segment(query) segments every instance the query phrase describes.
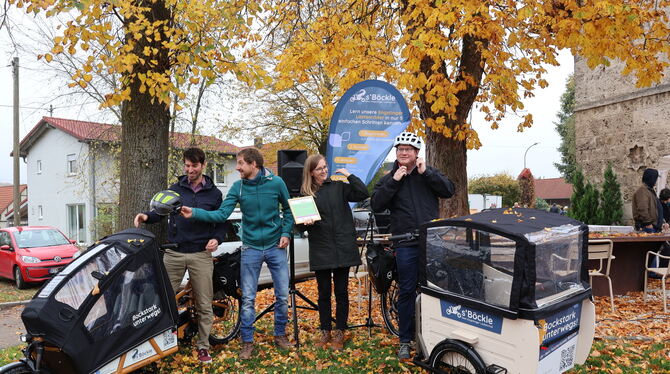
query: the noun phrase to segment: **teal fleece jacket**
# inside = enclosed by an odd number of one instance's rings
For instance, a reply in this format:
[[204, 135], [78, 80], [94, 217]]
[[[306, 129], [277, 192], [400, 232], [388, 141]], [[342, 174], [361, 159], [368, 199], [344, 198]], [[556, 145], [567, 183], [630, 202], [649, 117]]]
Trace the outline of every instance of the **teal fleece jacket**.
[[[288, 202], [289, 194], [284, 181], [269, 170], [265, 169], [259, 172], [253, 180], [244, 179], [234, 182], [218, 210], [209, 211], [198, 208], [193, 208], [193, 218], [200, 221], [209, 222], [225, 222], [233, 211], [238, 202], [242, 213], [242, 241], [244, 245], [255, 249], [264, 250], [278, 245], [281, 236], [290, 237], [294, 221]], [[280, 204], [283, 215], [283, 220], [279, 215]]]

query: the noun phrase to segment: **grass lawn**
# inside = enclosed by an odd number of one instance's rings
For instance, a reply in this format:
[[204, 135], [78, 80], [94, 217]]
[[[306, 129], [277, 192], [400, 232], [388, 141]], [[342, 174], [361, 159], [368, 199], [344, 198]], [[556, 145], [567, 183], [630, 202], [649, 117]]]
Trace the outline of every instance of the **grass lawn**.
[[14, 282], [11, 280], [0, 278], [0, 303], [18, 301], [27, 300], [31, 299], [38, 290], [41, 284], [29, 284], [28, 288], [23, 290], [19, 290], [14, 286]]
[[[317, 338], [318, 315], [315, 311], [299, 310], [299, 318], [301, 349], [283, 353], [272, 345], [272, 314], [258, 321], [256, 335], [256, 354], [252, 360], [242, 362], [237, 359], [240, 343], [236, 341], [224, 346], [212, 348], [213, 363], [205, 367], [199, 364], [194, 346], [183, 345], [179, 352], [147, 368], [146, 372], [175, 373], [321, 373], [422, 373], [421, 369], [411, 364], [399, 363], [395, 357], [397, 341], [382, 328], [373, 328], [370, 335], [367, 328], [356, 328], [348, 331], [349, 339], [343, 352], [317, 349], [312, 344]], [[611, 313], [608, 298], [600, 297], [596, 299], [597, 320], [596, 337], [590, 356], [585, 364], [574, 368], [567, 373], [670, 373], [670, 314], [664, 314], [659, 290], [645, 303], [641, 301], [641, 293], [615, 297], [616, 311]], [[366, 302], [358, 303], [355, 299], [355, 283], [351, 281], [350, 324], [361, 324], [367, 316]], [[21, 355], [17, 347], [0, 351], [0, 365], [13, 361]], [[298, 289], [313, 301], [317, 300], [315, 280], [298, 285]], [[270, 289], [259, 293], [257, 300], [259, 305], [269, 305], [273, 297]], [[373, 318], [376, 323], [381, 324], [382, 320], [378, 310], [378, 302], [376, 299]], [[292, 341], [293, 331], [289, 322], [288, 334]], [[660, 284], [656, 281], [651, 288], [659, 288]]]

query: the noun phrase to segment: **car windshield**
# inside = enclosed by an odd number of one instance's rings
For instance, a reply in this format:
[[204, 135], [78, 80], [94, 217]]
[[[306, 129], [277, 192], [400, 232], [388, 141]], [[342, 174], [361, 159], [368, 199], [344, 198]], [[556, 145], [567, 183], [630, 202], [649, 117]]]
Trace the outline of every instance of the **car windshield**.
[[14, 232], [14, 236], [19, 247], [23, 248], [44, 247], [62, 245], [69, 243], [68, 239], [56, 229], [36, 229], [34, 230], [25, 230]]

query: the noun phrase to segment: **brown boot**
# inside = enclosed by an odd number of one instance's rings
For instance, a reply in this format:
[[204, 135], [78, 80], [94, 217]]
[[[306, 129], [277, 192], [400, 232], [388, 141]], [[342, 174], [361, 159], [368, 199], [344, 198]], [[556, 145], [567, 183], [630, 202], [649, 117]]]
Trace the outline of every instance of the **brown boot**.
[[345, 340], [344, 334], [344, 330], [335, 330], [333, 333], [332, 340], [330, 345], [331, 349], [338, 351], [341, 351], [343, 348]]
[[274, 337], [274, 343], [277, 347], [281, 349], [286, 350], [290, 349], [293, 345], [289, 342], [286, 336], [287, 335], [279, 335]]
[[251, 358], [252, 354], [253, 354], [254, 346], [253, 342], [242, 342], [242, 347], [239, 354], [239, 359], [243, 360], [247, 360]]
[[327, 347], [331, 340], [331, 331], [329, 330], [320, 330], [320, 335], [321, 333], [319, 340], [314, 345], [319, 348], [325, 349]]

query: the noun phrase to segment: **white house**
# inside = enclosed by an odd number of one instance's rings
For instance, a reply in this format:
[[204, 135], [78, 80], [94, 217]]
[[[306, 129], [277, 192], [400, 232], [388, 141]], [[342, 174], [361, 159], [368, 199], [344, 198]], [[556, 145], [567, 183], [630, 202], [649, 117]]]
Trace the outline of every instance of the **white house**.
[[[118, 208], [119, 183], [116, 148], [112, 146], [120, 139], [121, 126], [49, 117], [43, 117], [23, 139], [20, 144], [21, 155], [27, 164], [28, 198], [28, 225], [53, 225], [81, 244], [88, 244], [98, 239], [100, 229], [109, 213]], [[223, 157], [221, 163], [209, 162], [207, 174], [213, 177], [214, 181], [225, 196], [229, 187], [240, 176], [235, 171], [235, 155], [240, 148], [211, 136], [197, 136], [196, 145], [209, 152], [214, 152]], [[172, 147], [183, 148], [190, 146], [190, 134], [174, 133], [171, 137]], [[147, 204], [152, 194], [156, 191], [147, 191]], [[181, 169], [181, 164], [173, 166], [177, 170]]]

